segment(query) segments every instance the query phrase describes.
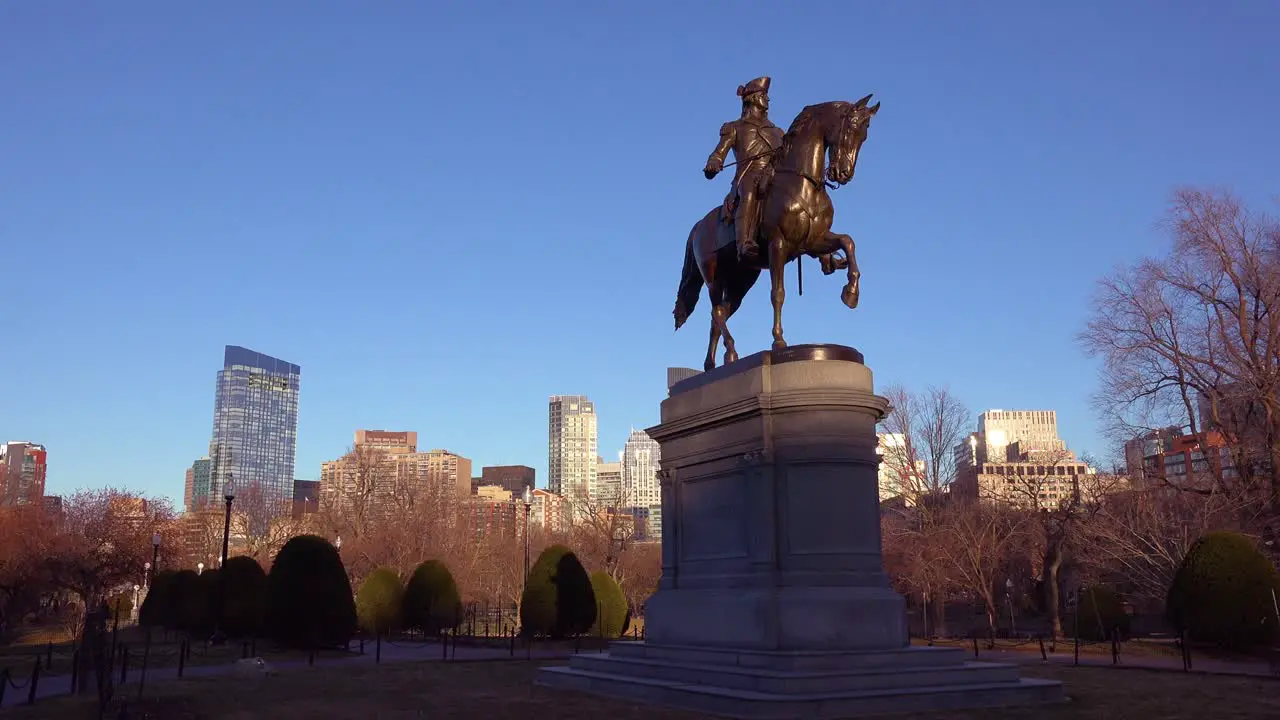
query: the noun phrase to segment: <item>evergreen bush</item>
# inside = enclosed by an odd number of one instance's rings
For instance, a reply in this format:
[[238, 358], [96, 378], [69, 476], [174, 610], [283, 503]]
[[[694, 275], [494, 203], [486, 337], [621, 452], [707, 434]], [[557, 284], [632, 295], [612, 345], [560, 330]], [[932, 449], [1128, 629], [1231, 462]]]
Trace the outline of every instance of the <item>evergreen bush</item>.
[[356, 615], [353, 595], [348, 577], [337, 550], [326, 539], [312, 535], [302, 535], [291, 538], [278, 553], [267, 576], [266, 613], [268, 634], [285, 646], [299, 648], [313, 648], [340, 646], [348, 643], [355, 631]]
[[267, 574], [254, 558], [247, 556], [230, 557], [219, 573], [219, 586], [216, 592], [222, 592], [220, 628], [228, 637], [254, 637], [264, 634], [265, 628]]
[[531, 569], [521, 603], [521, 622], [525, 633], [560, 638], [588, 632], [596, 621], [596, 601], [590, 578], [574, 553], [565, 545], [552, 545], [541, 553]]
[[166, 570], [155, 573], [151, 580], [139, 611], [139, 624], [146, 627], [155, 628], [169, 628], [174, 627], [175, 622], [171, 597], [171, 589], [176, 572]]
[[375, 635], [390, 633], [399, 623], [402, 615], [404, 588], [397, 573], [392, 569], [383, 567], [375, 570], [364, 579], [357, 594], [356, 601], [358, 624], [362, 630]]
[[407, 628], [417, 629], [428, 635], [438, 635], [442, 630], [455, 628], [461, 623], [462, 611], [461, 599], [455, 582], [447, 566], [437, 560], [428, 560], [417, 567], [406, 586], [403, 597], [403, 620]]
[[175, 573], [169, 588], [169, 610], [171, 621], [167, 628], [173, 630], [189, 633], [196, 631], [199, 620], [199, 614], [203, 603], [201, 596], [203, 588], [196, 570], [184, 569]]
[[1198, 539], [1188, 552], [1176, 574], [1168, 593], [1166, 606], [1167, 618], [1173, 627], [1186, 631], [1192, 641], [1213, 643], [1229, 649], [1244, 649], [1275, 642], [1278, 625], [1272, 592], [1280, 593], [1280, 577], [1272, 564], [1249, 537], [1233, 532], [1211, 532]]
[[592, 635], [611, 639], [621, 636], [625, 631], [629, 618], [629, 612], [625, 597], [618, 583], [606, 571], [598, 570], [590, 575], [590, 582], [597, 608], [597, 617], [590, 631]]

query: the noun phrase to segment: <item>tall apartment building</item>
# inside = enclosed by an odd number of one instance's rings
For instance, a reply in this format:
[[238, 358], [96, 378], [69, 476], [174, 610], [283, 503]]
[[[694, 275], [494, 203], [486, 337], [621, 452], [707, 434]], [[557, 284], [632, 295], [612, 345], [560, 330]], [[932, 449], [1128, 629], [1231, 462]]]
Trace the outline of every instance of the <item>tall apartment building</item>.
[[428, 499], [439, 501], [453, 501], [470, 495], [472, 461], [448, 450], [436, 449], [425, 452], [417, 452], [417, 432], [407, 431], [357, 430], [352, 451], [335, 460], [321, 464], [320, 492], [325, 502], [338, 507], [360, 500], [381, 507], [389, 513], [401, 505]]
[[12, 441], [0, 445], [0, 506], [26, 505], [39, 503], [44, 495], [47, 476], [47, 450], [43, 445], [25, 441]]
[[596, 486], [597, 492], [592, 501], [597, 505], [603, 507], [612, 507], [617, 505], [623, 494], [623, 466], [621, 462], [605, 462], [599, 457], [596, 470], [597, 482]]
[[207, 456], [197, 460], [186, 470], [184, 488], [184, 507], [187, 512], [195, 512], [219, 504], [211, 494], [211, 460]]
[[623, 452], [623, 493], [629, 506], [634, 507], [650, 508], [661, 505], [661, 489], [658, 474], [660, 469], [661, 449], [659, 443], [651, 438], [643, 430], [633, 430], [626, 441]]
[[1098, 487], [1087, 479], [1096, 475], [1096, 470], [1075, 459], [1070, 452], [1055, 455], [1054, 461], [1037, 461], [1031, 455], [1015, 461], [980, 463], [973, 469], [959, 477], [952, 486], [951, 491], [955, 496], [1002, 503], [1021, 509], [1033, 510], [1055, 507], [1081, 493], [1089, 495], [1088, 500], [1094, 500], [1093, 493], [1105, 492], [1114, 489]]
[[238, 346], [225, 346], [223, 369], [218, 372], [215, 397], [213, 435], [208, 456], [211, 462], [209, 495], [218, 499], [228, 492], [258, 491], [265, 502], [278, 505], [282, 514], [288, 513], [293, 490], [300, 374], [300, 366]]
[[548, 491], [570, 498], [591, 498], [596, 485], [597, 445], [597, 420], [594, 403], [585, 396], [551, 396], [549, 402]]

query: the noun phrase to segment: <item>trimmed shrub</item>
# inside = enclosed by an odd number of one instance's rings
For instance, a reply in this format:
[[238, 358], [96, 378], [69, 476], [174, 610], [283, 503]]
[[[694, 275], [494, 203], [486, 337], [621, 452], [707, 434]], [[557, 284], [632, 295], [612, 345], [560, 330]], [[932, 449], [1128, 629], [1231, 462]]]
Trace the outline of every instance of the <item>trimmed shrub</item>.
[[207, 637], [214, 631], [217, 596], [219, 589], [219, 571], [215, 569], [207, 569], [198, 574], [195, 593], [187, 598], [183, 614], [186, 620], [186, 632], [199, 637]]
[[172, 630], [193, 633], [197, 630], [203, 605], [202, 592], [204, 588], [196, 571], [189, 568], [176, 572], [169, 588], [169, 602], [171, 623], [167, 627]]
[[593, 636], [609, 638], [617, 638], [624, 632], [629, 620], [629, 612], [626, 600], [618, 583], [606, 571], [600, 570], [590, 574], [590, 582], [597, 608], [597, 617], [590, 630]]
[[229, 558], [219, 573], [219, 587], [214, 591], [223, 593], [220, 627], [229, 637], [249, 637], [264, 634], [265, 627], [267, 575], [255, 559], [247, 555]]
[[[1084, 588], [1078, 600], [1079, 638], [1087, 640], [1103, 641], [1111, 639], [1112, 630], [1118, 628], [1122, 638], [1128, 636], [1131, 619], [1125, 611], [1122, 597], [1112, 589], [1099, 586]], [[1077, 614], [1073, 614], [1068, 622], [1070, 627], [1068, 632], [1074, 636], [1077, 631], [1074, 625]]]
[[109, 617], [112, 622], [126, 622], [130, 620], [133, 609], [133, 591], [129, 590], [117, 594], [107, 599], [107, 605], [110, 613]]
[[348, 643], [355, 631], [356, 623], [355, 605], [349, 580], [337, 550], [326, 539], [312, 535], [302, 535], [291, 538], [277, 554], [267, 578], [266, 606], [267, 630], [272, 637], [285, 646], [299, 648], [342, 646]]
[[356, 608], [359, 627], [364, 631], [377, 635], [388, 633], [397, 626], [402, 614], [404, 590], [397, 573], [392, 569], [384, 567], [375, 570], [366, 577], [362, 583], [356, 597]]
[[590, 578], [574, 553], [565, 545], [552, 545], [541, 553], [531, 569], [521, 603], [521, 623], [526, 634], [546, 635], [557, 638], [581, 634], [590, 630], [596, 619], [596, 602]]
[[442, 630], [455, 628], [460, 624], [462, 615], [462, 604], [456, 584], [447, 566], [437, 560], [428, 560], [416, 568], [405, 588], [402, 605], [403, 618], [406, 627], [419, 630], [428, 635], [438, 635]]
[[1166, 609], [1169, 622], [1176, 628], [1186, 630], [1191, 640], [1216, 644], [1229, 649], [1245, 649], [1275, 641], [1278, 626], [1271, 593], [1273, 589], [1280, 593], [1280, 579], [1275, 568], [1249, 537], [1232, 532], [1211, 532], [1198, 539], [1192, 546], [1175, 576], [1167, 597]]
[[171, 599], [173, 583], [176, 573], [169, 570], [157, 572], [152, 579], [139, 611], [139, 624], [146, 627], [157, 628], [171, 628], [175, 626], [173, 603]]

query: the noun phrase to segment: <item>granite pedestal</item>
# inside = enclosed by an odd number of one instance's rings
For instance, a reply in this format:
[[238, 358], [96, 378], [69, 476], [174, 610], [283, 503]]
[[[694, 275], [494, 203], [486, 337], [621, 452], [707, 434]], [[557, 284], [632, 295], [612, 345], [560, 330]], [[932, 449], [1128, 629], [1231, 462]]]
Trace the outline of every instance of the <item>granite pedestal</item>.
[[1019, 678], [1017, 666], [966, 661], [963, 649], [910, 647], [903, 598], [893, 590], [882, 566], [875, 426], [889, 408], [886, 400], [873, 393], [872, 374], [857, 351], [843, 346], [815, 345], [761, 353], [675, 384], [661, 407], [661, 424], [647, 431], [662, 448], [662, 580], [645, 607], [645, 642], [613, 642], [609, 653], [574, 655], [568, 667], [545, 668], [537, 683], [745, 718], [839, 718], [863, 714], [1051, 702], [1063, 699], [1060, 683]]

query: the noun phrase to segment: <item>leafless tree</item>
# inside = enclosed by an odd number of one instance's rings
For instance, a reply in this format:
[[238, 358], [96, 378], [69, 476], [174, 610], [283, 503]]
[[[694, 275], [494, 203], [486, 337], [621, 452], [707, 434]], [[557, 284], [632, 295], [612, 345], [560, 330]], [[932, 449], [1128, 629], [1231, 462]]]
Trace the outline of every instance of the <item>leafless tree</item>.
[[620, 584], [624, 583], [626, 566], [620, 562], [635, 542], [637, 537], [635, 519], [630, 509], [629, 494], [624, 486], [615, 491], [593, 498], [585, 495], [565, 500], [570, 505], [569, 512], [572, 522], [569, 533], [570, 545], [588, 569], [604, 569]]
[[958, 500], [949, 504], [937, 518], [947, 541], [940, 548], [957, 583], [982, 601], [986, 611], [989, 628], [993, 633], [996, 629], [998, 608], [996, 590], [997, 580], [1008, 575], [1007, 570], [1013, 551], [1026, 541], [1027, 515], [996, 504], [972, 500], [966, 501]]
[[[1103, 360], [1104, 378], [1097, 400], [1105, 418], [1120, 437], [1133, 437], [1170, 424], [1187, 429], [1207, 444], [1211, 430], [1225, 433], [1233, 456], [1230, 471], [1209, 465], [1210, 483], [1183, 483], [1177, 488], [1205, 495], [1223, 493], [1247, 496], [1268, 506], [1273, 517], [1280, 508], [1280, 300], [1280, 222], [1245, 208], [1228, 193], [1186, 189], [1176, 192], [1166, 221], [1173, 241], [1170, 253], [1121, 269], [1100, 282], [1091, 320], [1081, 338], [1091, 352]], [[1202, 406], [1207, 410], [1203, 419], [1197, 409]]]

